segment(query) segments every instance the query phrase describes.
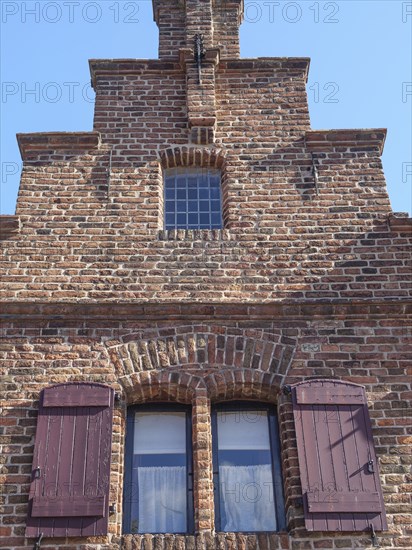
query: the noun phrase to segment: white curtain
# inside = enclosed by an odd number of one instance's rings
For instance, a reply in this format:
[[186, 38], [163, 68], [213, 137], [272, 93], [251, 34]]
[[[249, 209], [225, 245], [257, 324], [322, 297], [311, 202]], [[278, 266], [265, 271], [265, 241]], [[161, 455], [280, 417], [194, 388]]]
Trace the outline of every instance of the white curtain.
[[138, 467], [138, 474], [139, 499], [138, 508], [138, 533], [183, 533], [187, 531], [186, 488], [186, 470], [185, 466], [165, 467]]
[[222, 523], [221, 529], [228, 532], [245, 531], [276, 531], [276, 521], [274, 504], [273, 483], [271, 465], [239, 466], [220, 466], [219, 470], [220, 478], [220, 495]]

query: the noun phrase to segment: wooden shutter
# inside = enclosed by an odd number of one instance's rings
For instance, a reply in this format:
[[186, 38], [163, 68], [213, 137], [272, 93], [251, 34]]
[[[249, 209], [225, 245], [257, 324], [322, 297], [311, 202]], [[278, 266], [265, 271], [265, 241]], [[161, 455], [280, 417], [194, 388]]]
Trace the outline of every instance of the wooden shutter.
[[113, 405], [114, 393], [110, 387], [95, 383], [69, 383], [48, 387], [41, 392], [33, 461], [32, 481], [30, 489], [28, 518], [26, 529], [26, 537], [36, 537], [41, 534], [51, 537], [90, 536], [107, 534], [108, 518]]
[[305, 525], [308, 530], [337, 531], [363, 531], [370, 530], [372, 525], [375, 530], [385, 530], [387, 527], [377, 461], [374, 450], [371, 427], [364, 388], [356, 384], [332, 380], [311, 380], [292, 386], [292, 395], [305, 518]]

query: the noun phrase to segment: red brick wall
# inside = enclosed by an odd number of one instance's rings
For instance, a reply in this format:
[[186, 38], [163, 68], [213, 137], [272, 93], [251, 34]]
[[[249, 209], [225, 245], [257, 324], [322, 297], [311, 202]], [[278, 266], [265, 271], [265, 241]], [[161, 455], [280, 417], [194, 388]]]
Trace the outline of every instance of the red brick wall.
[[[38, 397], [40, 390], [46, 385], [63, 381], [92, 380], [112, 385], [123, 397], [115, 412], [111, 486], [111, 501], [118, 503], [118, 513], [110, 518], [110, 537], [99, 540], [45, 540], [44, 548], [117, 548], [120, 542], [125, 413], [127, 404], [159, 401], [174, 401], [193, 404], [196, 529], [199, 533], [196, 544], [201, 548], [220, 548], [224, 539], [230, 547], [245, 548], [244, 541], [260, 548], [350, 548], [369, 547], [369, 535], [360, 533], [309, 533], [304, 530], [295, 438], [290, 398], [280, 392], [281, 386], [303, 380], [309, 376], [334, 377], [360, 383], [366, 387], [376, 449], [379, 459], [389, 526], [389, 531], [379, 536], [382, 548], [407, 548], [411, 541], [406, 529], [410, 517], [408, 500], [410, 459], [410, 411], [411, 381], [407, 349], [408, 330], [406, 306], [399, 306], [398, 311], [387, 307], [349, 306], [318, 306], [316, 319], [303, 308], [272, 307], [272, 315], [265, 309], [253, 308], [258, 319], [251, 321], [251, 310], [229, 307], [230, 323], [222, 310], [214, 312], [213, 320], [205, 310], [197, 319], [165, 320], [160, 307], [152, 312], [152, 322], [130, 309], [122, 312], [121, 325], [115, 307], [106, 310], [106, 321], [92, 319], [86, 307], [78, 306], [57, 320], [51, 311], [43, 310], [41, 321], [31, 321], [15, 313], [16, 321], [3, 329], [2, 363], [7, 372], [3, 384], [3, 480], [5, 489], [3, 515], [4, 545], [11, 548], [28, 548], [24, 533]], [[288, 534], [256, 535], [213, 534], [214, 521], [211, 475], [210, 403], [233, 399], [246, 399], [275, 403], [279, 414]], [[194, 537], [129, 535], [124, 538], [125, 548], [146, 547], [151, 544], [177, 548], [194, 545]]]

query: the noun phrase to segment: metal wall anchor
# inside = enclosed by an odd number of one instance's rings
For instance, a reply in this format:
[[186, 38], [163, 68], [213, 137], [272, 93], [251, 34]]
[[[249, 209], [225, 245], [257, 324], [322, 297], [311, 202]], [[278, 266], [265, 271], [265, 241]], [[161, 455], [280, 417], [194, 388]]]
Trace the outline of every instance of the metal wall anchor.
[[40, 550], [42, 538], [43, 538], [43, 533], [41, 533], [37, 539], [34, 545], [33, 550]]
[[377, 537], [373, 524], [370, 524], [371, 535], [372, 545], [374, 547], [378, 547], [380, 546], [378, 541]]
[[284, 395], [290, 395], [292, 393], [292, 389], [290, 385], [285, 385], [282, 390]]

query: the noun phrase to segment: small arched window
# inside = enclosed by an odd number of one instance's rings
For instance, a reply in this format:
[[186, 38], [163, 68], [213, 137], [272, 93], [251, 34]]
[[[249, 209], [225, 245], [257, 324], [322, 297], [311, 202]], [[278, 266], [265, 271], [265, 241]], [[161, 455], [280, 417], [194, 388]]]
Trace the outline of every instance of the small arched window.
[[165, 170], [164, 178], [165, 229], [222, 229], [221, 171], [212, 168], [190, 167], [178, 167]]

